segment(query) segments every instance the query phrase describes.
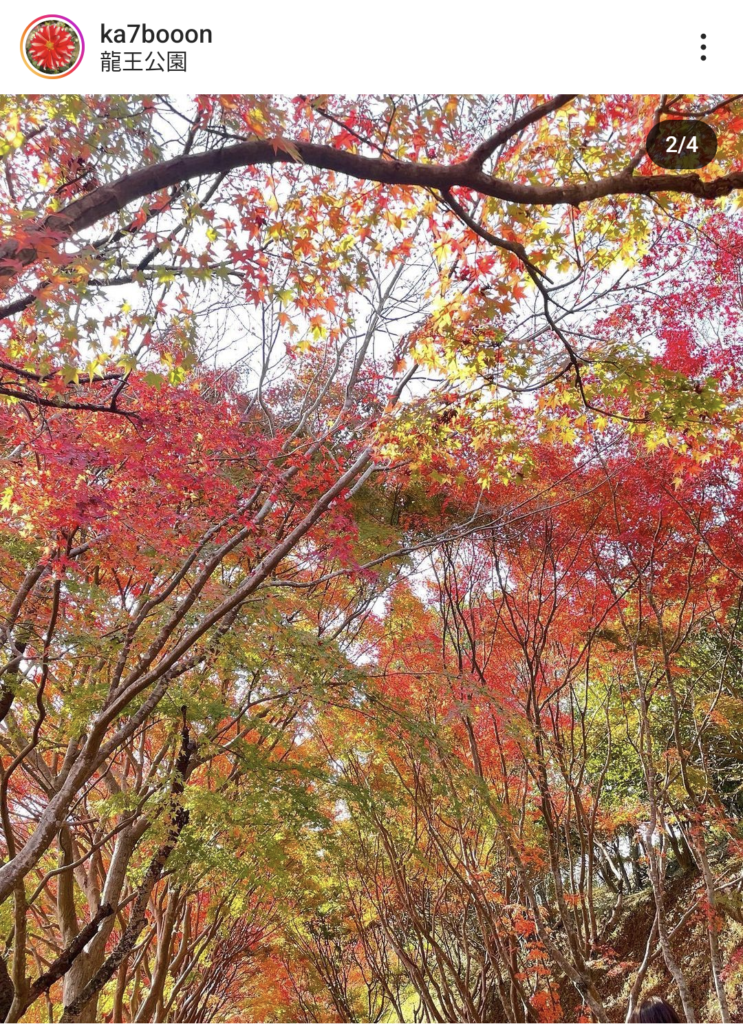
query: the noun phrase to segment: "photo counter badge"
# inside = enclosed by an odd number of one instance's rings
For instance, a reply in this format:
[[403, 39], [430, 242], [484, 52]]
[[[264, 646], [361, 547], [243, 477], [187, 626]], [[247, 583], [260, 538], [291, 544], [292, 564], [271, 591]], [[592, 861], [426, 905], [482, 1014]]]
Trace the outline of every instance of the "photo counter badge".
[[646, 150], [652, 161], [663, 169], [694, 170], [704, 167], [715, 158], [718, 144], [716, 133], [706, 122], [694, 119], [670, 119], [659, 122], [651, 129], [646, 140]]
[[36, 19], [27, 26], [21, 37], [21, 54], [25, 64], [36, 75], [48, 79], [65, 77], [73, 72], [81, 63], [84, 53], [84, 41], [82, 33], [78, 26], [69, 19], [61, 15], [49, 14]]

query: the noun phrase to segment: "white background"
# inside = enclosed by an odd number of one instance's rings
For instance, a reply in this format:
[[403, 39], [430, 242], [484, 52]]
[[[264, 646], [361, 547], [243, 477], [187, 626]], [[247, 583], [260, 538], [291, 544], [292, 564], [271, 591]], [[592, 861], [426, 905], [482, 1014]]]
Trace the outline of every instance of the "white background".
[[[6, 93], [69, 92], [285, 92], [544, 92], [725, 93], [743, 91], [743, 6], [730, 1], [682, 5], [646, 0], [555, 2], [543, 0], [480, 3], [433, 0], [305, 0], [265, 0], [252, 4], [176, 2], [101, 3], [90, 0], [41, 0], [30, 5], [20, 2], [4, 4], [0, 53], [0, 91]], [[33, 74], [20, 59], [20, 36], [29, 22], [48, 13], [68, 17], [82, 29], [87, 47], [81, 67], [62, 80], [45, 80]], [[100, 22], [110, 27], [145, 21], [149, 28], [211, 28], [213, 44], [101, 44]], [[187, 50], [188, 72], [101, 73], [100, 53], [104, 50]], [[700, 33], [706, 32], [707, 61], [701, 62]]]

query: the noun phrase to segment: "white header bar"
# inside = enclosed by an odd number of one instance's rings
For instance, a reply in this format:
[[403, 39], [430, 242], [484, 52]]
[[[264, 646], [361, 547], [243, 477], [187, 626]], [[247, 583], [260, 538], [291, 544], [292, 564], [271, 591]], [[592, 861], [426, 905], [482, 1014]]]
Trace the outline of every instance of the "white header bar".
[[[741, 7], [729, 1], [688, 6], [689, 13], [645, 0], [626, 0], [620, 5], [603, 5], [594, 0], [469, 3], [417, 2], [394, 0], [354, 3], [350, 0], [277, 0], [234, 7], [227, 3], [172, 2], [108, 4], [86, 0], [44, 0], [33, 5], [7, 4], [0, 47], [0, 91], [7, 93], [100, 93], [409, 92], [534, 92], [729, 93], [743, 90]], [[79, 28], [84, 40], [84, 55], [72, 72], [53, 78], [41, 77], [23, 57], [21, 41], [28, 24], [45, 16], [64, 18]]]

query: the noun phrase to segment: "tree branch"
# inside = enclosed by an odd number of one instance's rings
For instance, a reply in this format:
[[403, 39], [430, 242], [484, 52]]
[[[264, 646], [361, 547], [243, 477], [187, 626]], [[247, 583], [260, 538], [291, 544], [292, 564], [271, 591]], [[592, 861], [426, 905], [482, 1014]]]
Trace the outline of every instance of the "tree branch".
[[489, 157], [493, 155], [495, 150], [527, 127], [563, 106], [574, 98], [576, 94], [558, 94], [551, 100], [541, 104], [516, 119], [479, 145], [465, 163], [479, 169]]
[[106, 217], [119, 212], [132, 202], [189, 179], [212, 174], [222, 174], [241, 167], [284, 164], [303, 164], [316, 169], [332, 171], [362, 180], [430, 189], [443, 193], [459, 187], [508, 202], [524, 205], [550, 206], [567, 204], [575, 206], [614, 195], [650, 195], [660, 192], [691, 195], [701, 199], [716, 199], [743, 187], [743, 171], [734, 172], [706, 182], [697, 173], [633, 176], [624, 172], [590, 181], [567, 184], [526, 185], [488, 175], [469, 160], [455, 164], [421, 163], [373, 157], [336, 149], [331, 146], [300, 141], [259, 140], [238, 143], [215, 150], [179, 156], [123, 176], [111, 184], [101, 186], [39, 222], [23, 242], [10, 238], [0, 248], [0, 277], [10, 277], [37, 259], [36, 238], [61, 243], [75, 233], [90, 227]]
[[[36, 1000], [50, 989], [54, 983], [60, 979], [69, 971], [80, 954], [97, 933], [101, 922], [114, 913], [113, 907], [107, 903], [100, 906], [94, 916], [50, 965], [47, 971], [38, 977], [29, 987], [25, 995], [20, 1000], [20, 1005], [16, 1005], [18, 1019]], [[7, 986], [12, 985], [6, 969], [3, 973], [4, 961], [0, 961], [0, 1016], [5, 1017], [12, 1002], [12, 995]]]
[[138, 889], [129, 922], [114, 950], [72, 1003], [65, 1007], [61, 1022], [70, 1022], [78, 1020], [85, 1007], [98, 993], [110, 979], [123, 961], [128, 957], [147, 922], [146, 911], [151, 893], [162, 875], [167, 860], [177, 843], [181, 833], [189, 819], [189, 810], [183, 807], [181, 799], [197, 745], [191, 741], [184, 706], [182, 710], [183, 718], [180, 753], [176, 762], [174, 779], [171, 788], [170, 807], [170, 826], [166, 840], [159, 848], [151, 861], [143, 880]]

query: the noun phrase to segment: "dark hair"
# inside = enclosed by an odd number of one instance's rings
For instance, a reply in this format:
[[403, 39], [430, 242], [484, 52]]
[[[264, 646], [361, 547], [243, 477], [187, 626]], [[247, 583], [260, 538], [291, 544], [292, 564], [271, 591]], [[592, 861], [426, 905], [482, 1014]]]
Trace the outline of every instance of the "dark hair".
[[671, 1024], [679, 1024], [679, 1018], [671, 1005], [663, 999], [657, 996], [652, 996], [644, 1001], [639, 1008], [633, 1015], [632, 1020], [638, 1024], [643, 1024], [653, 1022], [671, 1022]]

